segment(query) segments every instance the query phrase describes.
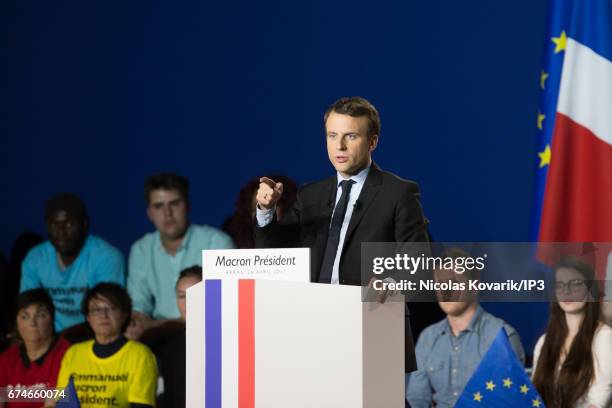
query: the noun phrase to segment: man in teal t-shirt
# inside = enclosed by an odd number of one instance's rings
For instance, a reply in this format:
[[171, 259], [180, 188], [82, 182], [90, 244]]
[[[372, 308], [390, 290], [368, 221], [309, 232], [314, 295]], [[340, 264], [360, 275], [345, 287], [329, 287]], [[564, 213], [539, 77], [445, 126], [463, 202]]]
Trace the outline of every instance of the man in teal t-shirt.
[[60, 331], [85, 321], [81, 311], [81, 303], [86, 290], [100, 282], [109, 281], [125, 286], [125, 263], [121, 252], [102, 239], [88, 233], [89, 220], [85, 206], [79, 197], [70, 193], [62, 193], [50, 199], [47, 203], [45, 211], [45, 220], [49, 236], [49, 240], [31, 249], [22, 263], [22, 273], [20, 287], [20, 292], [39, 287], [47, 290], [53, 300], [56, 311], [55, 320], [55, 330]]
[[174, 174], [165, 173], [149, 177], [145, 183], [145, 198], [147, 205], [147, 215], [156, 228], [155, 232], [149, 233], [134, 243], [130, 252], [128, 266], [128, 289], [133, 302], [133, 321], [126, 334], [133, 339], [138, 339], [145, 329], [161, 324], [166, 319], [175, 319], [180, 317], [175, 294], [175, 286], [181, 270], [202, 263], [201, 250], [206, 249], [222, 249], [234, 247], [231, 238], [223, 232], [210, 226], [190, 224], [188, 216], [189, 210], [189, 201], [188, 197], [189, 181], [184, 177]]

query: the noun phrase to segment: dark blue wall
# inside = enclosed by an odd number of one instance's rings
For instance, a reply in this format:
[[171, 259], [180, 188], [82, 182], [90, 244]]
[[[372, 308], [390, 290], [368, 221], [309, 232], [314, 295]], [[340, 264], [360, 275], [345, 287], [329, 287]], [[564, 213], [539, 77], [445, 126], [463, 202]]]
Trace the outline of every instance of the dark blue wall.
[[[333, 174], [325, 152], [321, 116], [327, 105], [342, 95], [363, 95], [372, 101], [382, 113], [383, 129], [375, 160], [384, 168], [421, 183], [423, 204], [435, 239], [449, 241], [527, 241], [535, 159], [535, 119], [546, 7], [545, 1], [365, 1], [278, 1], [170, 2], [148, 1], [110, 2], [31, 2], [16, 0], [2, 2], [0, 13], [4, 35], [1, 104], [6, 115], [2, 132], [4, 156], [1, 205], [3, 225], [0, 236], [0, 249], [8, 252], [16, 235], [25, 228], [44, 232], [42, 209], [46, 198], [64, 189], [80, 193], [91, 213], [93, 231], [127, 252], [131, 243], [151, 228], [145, 216], [142, 189], [143, 178], [156, 171], [173, 171], [188, 175], [192, 183], [193, 218], [195, 222], [219, 225], [232, 210], [235, 193], [246, 180], [270, 171], [286, 173], [301, 183]], [[530, 346], [536, 331], [513, 312], [500, 312], [520, 329]]]

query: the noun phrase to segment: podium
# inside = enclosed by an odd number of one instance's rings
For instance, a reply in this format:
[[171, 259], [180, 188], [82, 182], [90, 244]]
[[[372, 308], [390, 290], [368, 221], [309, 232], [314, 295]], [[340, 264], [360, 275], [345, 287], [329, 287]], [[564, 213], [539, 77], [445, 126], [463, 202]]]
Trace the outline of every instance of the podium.
[[280, 280], [277, 273], [274, 280], [237, 278], [233, 277], [205, 280], [187, 290], [187, 382], [186, 405], [191, 408], [342, 408], [396, 408], [404, 408], [404, 302], [362, 303], [362, 287], [357, 287]]

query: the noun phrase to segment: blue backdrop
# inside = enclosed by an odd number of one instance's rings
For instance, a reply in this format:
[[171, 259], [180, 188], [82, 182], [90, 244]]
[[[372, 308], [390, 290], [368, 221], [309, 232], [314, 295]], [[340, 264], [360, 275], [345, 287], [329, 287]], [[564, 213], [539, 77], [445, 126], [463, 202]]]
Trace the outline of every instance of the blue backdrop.
[[[0, 247], [6, 254], [20, 230], [31, 229], [44, 233], [42, 209], [49, 195], [66, 190], [81, 194], [91, 214], [92, 230], [127, 253], [131, 243], [151, 228], [144, 211], [142, 188], [144, 177], [158, 171], [174, 171], [188, 176], [192, 183], [193, 221], [218, 226], [231, 211], [239, 187], [252, 177], [271, 172], [284, 173], [301, 183], [333, 174], [324, 146], [322, 115], [328, 105], [342, 95], [361, 95], [371, 100], [380, 110], [383, 126], [380, 143], [374, 157], [383, 168], [420, 183], [424, 208], [435, 239], [443, 241], [527, 241], [536, 157], [535, 122], [546, 7], [545, 1], [361, 1], [273, 1], [175, 2], [141, 1], [92, 3], [75, 1], [33, 2], [15, 0], [2, 2], [0, 14], [3, 30], [2, 90], [4, 163], [1, 202], [3, 220]], [[493, 309], [519, 329], [529, 350], [543, 321], [545, 306], [513, 305], [493, 305]]]

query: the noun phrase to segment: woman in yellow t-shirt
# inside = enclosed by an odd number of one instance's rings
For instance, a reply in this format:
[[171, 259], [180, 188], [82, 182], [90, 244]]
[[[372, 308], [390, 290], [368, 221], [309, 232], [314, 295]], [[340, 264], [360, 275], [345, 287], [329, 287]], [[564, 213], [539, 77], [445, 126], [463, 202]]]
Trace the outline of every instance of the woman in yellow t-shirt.
[[62, 361], [57, 383], [59, 388], [67, 386], [71, 376], [74, 380], [75, 388], [82, 408], [107, 407], [134, 408], [155, 407], [157, 372], [156, 360], [149, 348], [137, 341], [128, 340], [123, 334], [129, 321], [132, 307], [130, 298], [126, 290], [117, 284], [104, 282], [87, 291], [82, 306], [82, 311], [94, 333], [95, 339], [76, 344], [69, 348]]

